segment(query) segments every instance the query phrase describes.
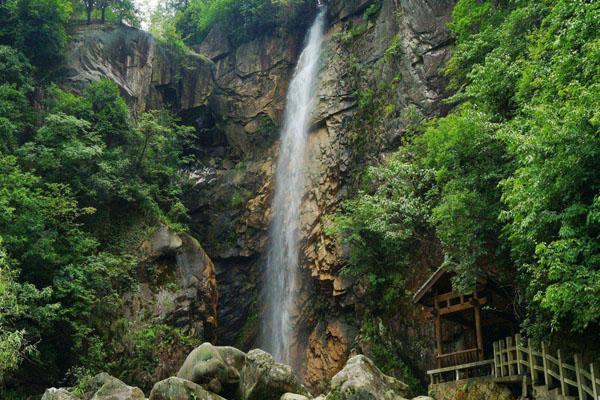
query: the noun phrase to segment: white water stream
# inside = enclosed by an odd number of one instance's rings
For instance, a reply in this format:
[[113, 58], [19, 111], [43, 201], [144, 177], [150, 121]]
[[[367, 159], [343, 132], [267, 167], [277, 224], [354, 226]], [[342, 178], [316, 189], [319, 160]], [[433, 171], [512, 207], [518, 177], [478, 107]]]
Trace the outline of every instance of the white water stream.
[[321, 9], [308, 34], [305, 46], [299, 58], [293, 78], [288, 89], [283, 128], [281, 133], [279, 154], [276, 167], [275, 180], [275, 193], [272, 205], [273, 218], [271, 224], [269, 251], [263, 289], [265, 312], [261, 327], [261, 347], [273, 355], [276, 361], [293, 365], [291, 342], [295, 334], [296, 298], [300, 285], [299, 268], [300, 216], [301, 200], [305, 193], [305, 172], [307, 159], [306, 150], [312, 112], [316, 98], [317, 78], [325, 25], [325, 8]]

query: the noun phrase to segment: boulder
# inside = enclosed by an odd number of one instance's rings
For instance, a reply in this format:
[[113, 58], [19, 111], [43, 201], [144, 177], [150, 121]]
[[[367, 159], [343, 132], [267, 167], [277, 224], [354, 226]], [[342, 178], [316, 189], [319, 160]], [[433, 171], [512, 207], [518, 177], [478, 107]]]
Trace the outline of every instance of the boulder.
[[241, 378], [242, 399], [247, 400], [279, 400], [284, 394], [288, 393], [299, 394], [310, 398], [310, 394], [306, 389], [299, 381], [290, 366], [277, 363], [270, 354], [258, 349], [250, 351], [247, 355], [247, 361], [242, 371]]
[[337, 374], [333, 378], [331, 382], [331, 390], [325, 399], [330, 400], [361, 400], [365, 399], [374, 400], [398, 400], [403, 399], [407, 392], [407, 385], [396, 379], [383, 374], [374, 364], [371, 360], [363, 355], [360, 355], [350, 358], [345, 367]]
[[42, 397], [42, 400], [81, 400], [82, 398], [85, 400], [145, 400], [144, 394], [139, 388], [126, 385], [125, 383], [114, 377], [106, 373], [101, 373], [84, 382], [81, 388], [83, 394], [80, 396], [75, 395], [67, 388], [53, 388], [47, 389]]
[[301, 395], [293, 393], [286, 393], [281, 396], [280, 400], [309, 400], [310, 398], [303, 395]]
[[239, 350], [232, 347], [224, 346], [214, 346], [209, 343], [204, 343], [189, 354], [179, 371], [177, 377], [193, 382], [215, 393], [222, 394], [229, 396], [239, 397], [239, 392], [240, 374], [246, 360], [246, 355]]
[[149, 400], [224, 400], [223, 398], [206, 390], [201, 386], [190, 381], [176, 377], [172, 377], [155, 384], [150, 394]]
[[79, 400], [79, 398], [70, 393], [67, 389], [63, 388], [49, 388], [44, 393], [41, 400]]
[[144, 393], [139, 388], [126, 385], [125, 383], [114, 377], [113, 377], [106, 373], [101, 373], [92, 378], [85, 386], [84, 391], [86, 393], [94, 392], [90, 400], [144, 400], [145, 398]]

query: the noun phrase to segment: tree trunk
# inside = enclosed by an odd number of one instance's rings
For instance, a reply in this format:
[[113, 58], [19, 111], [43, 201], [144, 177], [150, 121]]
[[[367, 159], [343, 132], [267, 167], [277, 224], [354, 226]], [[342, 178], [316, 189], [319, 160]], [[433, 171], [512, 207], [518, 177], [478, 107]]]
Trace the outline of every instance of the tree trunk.
[[91, 23], [91, 15], [92, 9], [89, 5], [86, 10], [87, 14], [87, 24], [90, 25]]
[[105, 22], [105, 15], [106, 7], [102, 7], [101, 12], [101, 23], [104, 24]]

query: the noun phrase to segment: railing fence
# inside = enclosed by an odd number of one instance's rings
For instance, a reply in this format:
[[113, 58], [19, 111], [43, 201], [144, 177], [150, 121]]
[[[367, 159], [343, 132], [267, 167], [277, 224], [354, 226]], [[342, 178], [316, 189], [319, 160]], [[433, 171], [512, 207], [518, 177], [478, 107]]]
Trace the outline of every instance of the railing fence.
[[536, 348], [531, 340], [523, 340], [518, 334], [493, 343], [493, 359], [476, 362], [470, 362], [428, 371], [432, 384], [439, 383], [449, 380], [457, 380], [467, 377], [490, 376], [499, 382], [523, 382], [524, 387], [531, 386], [543, 386], [563, 396], [571, 396], [580, 400], [600, 400], [600, 370], [595, 363], [584, 364], [581, 355], [577, 354], [567, 358], [558, 350], [555, 354], [551, 354], [547, 344], [542, 342], [540, 348]]
[[599, 400], [600, 388], [600, 378], [597, 367], [593, 363], [583, 366], [582, 357], [578, 354], [573, 355], [571, 363], [563, 357], [559, 349], [556, 353], [556, 357], [550, 354], [547, 344], [541, 343], [541, 351], [536, 349], [530, 340], [524, 342], [519, 334], [493, 343], [494, 359], [494, 378], [509, 378], [521, 376], [528, 376], [532, 386], [544, 385], [550, 388], [558, 388], [562, 396], [575, 396], [580, 400]]

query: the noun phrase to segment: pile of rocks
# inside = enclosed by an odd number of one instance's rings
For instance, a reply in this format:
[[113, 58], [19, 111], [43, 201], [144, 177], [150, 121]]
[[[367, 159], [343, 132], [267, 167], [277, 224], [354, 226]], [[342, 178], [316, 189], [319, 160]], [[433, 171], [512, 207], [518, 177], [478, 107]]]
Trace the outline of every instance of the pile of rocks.
[[[235, 348], [214, 346], [209, 343], [204, 343], [189, 354], [176, 377], [171, 377], [155, 384], [150, 393], [148, 400], [309, 400], [314, 398], [302, 384], [289, 366], [275, 362], [271, 355], [258, 349], [245, 353]], [[405, 384], [394, 378], [384, 375], [367, 357], [360, 355], [351, 358], [343, 369], [332, 379], [329, 392], [314, 400], [404, 400], [408, 389]], [[145, 400], [144, 393], [138, 388], [129, 386], [106, 373], [102, 373], [76, 388], [47, 389], [41, 400]], [[418, 400], [428, 399], [422, 397]]]

